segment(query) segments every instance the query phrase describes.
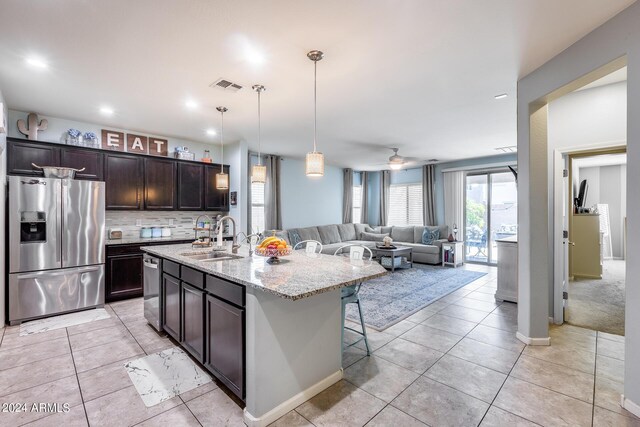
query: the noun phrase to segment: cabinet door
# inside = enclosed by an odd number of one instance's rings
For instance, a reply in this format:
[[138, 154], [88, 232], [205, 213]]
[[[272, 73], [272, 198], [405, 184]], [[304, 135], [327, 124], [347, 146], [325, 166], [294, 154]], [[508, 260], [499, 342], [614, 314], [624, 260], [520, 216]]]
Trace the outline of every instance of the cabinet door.
[[103, 153], [95, 151], [72, 148], [65, 148], [67, 147], [61, 149], [60, 156], [60, 165], [63, 167], [68, 167], [78, 169], [86, 168], [83, 172], [76, 172], [76, 179], [93, 180], [102, 181], [104, 176]]
[[142, 296], [143, 292], [143, 256], [141, 252], [137, 254], [110, 256], [106, 256], [106, 294], [105, 298], [106, 302], [127, 298]]
[[244, 400], [245, 336], [245, 311], [207, 294], [206, 299], [206, 353], [205, 366], [209, 369], [222, 381], [240, 398]]
[[179, 280], [166, 274], [163, 274], [162, 285], [162, 295], [163, 329], [177, 341], [181, 341], [181, 288]]
[[[219, 190], [216, 188], [215, 175], [220, 172], [220, 165], [207, 165], [205, 168], [205, 210], [228, 211], [229, 209], [229, 190]], [[229, 172], [229, 166], [224, 165], [224, 172], [228, 174]]]
[[182, 281], [182, 325], [183, 331], [181, 344], [199, 361], [204, 362], [204, 292]]
[[145, 203], [144, 205], [146, 210], [174, 210], [176, 206], [176, 164], [175, 160], [146, 158], [145, 161]]
[[33, 163], [39, 166], [59, 166], [60, 162], [59, 145], [55, 144], [8, 141], [7, 147], [8, 167], [7, 174], [12, 175], [39, 176], [44, 176], [43, 171], [32, 166]]
[[104, 154], [105, 169], [106, 197], [106, 209], [117, 210], [138, 210], [142, 208], [142, 197], [143, 183], [142, 179], [143, 163], [142, 158], [128, 155], [114, 154]]
[[204, 210], [204, 167], [201, 165], [186, 163], [178, 163], [178, 180], [177, 197], [178, 201], [177, 210]]

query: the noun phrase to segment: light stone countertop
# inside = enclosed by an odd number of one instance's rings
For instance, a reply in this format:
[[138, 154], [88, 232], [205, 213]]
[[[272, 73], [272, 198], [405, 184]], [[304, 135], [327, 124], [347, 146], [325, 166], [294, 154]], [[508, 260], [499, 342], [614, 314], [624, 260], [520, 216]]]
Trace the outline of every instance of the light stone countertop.
[[346, 257], [317, 254], [307, 254], [302, 251], [296, 251], [285, 257], [281, 257], [282, 263], [273, 265], [266, 263], [267, 258], [256, 255], [249, 257], [249, 246], [243, 245], [239, 250], [240, 259], [215, 261], [207, 261], [195, 260], [182, 254], [207, 253], [211, 249], [194, 249], [188, 244], [143, 247], [142, 250], [152, 254], [230, 281], [255, 288], [287, 299], [296, 300], [355, 284], [388, 274], [387, 270], [375, 261], [351, 261]]

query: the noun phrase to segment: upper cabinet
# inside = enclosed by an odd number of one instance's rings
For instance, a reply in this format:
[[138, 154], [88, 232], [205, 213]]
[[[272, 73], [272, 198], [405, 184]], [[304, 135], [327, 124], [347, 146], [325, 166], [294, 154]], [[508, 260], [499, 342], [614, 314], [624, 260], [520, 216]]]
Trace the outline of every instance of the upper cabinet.
[[106, 209], [117, 210], [138, 210], [142, 208], [143, 181], [143, 158], [136, 156], [121, 154], [107, 153], [105, 156], [105, 167]]
[[8, 141], [7, 148], [7, 173], [11, 175], [43, 176], [43, 171], [32, 166], [33, 163], [39, 166], [60, 166], [60, 158], [59, 145], [55, 144], [44, 144], [32, 142], [24, 142]]
[[181, 162], [178, 165], [178, 201], [177, 210], [204, 210], [204, 165]]
[[[118, 152], [53, 143], [32, 141], [15, 138], [7, 138], [7, 174], [38, 177], [43, 177], [43, 171], [31, 165], [66, 167], [85, 170], [76, 173], [76, 179], [87, 180], [106, 181], [106, 210], [174, 210], [197, 211], [229, 211], [229, 190], [217, 190], [215, 183], [215, 175], [220, 172], [220, 165], [173, 159], [168, 157], [159, 157]], [[228, 165], [224, 165], [224, 171], [228, 174], [230, 170]]]
[[[215, 175], [220, 172], [220, 165], [205, 165], [205, 181], [204, 185], [205, 189], [205, 210], [212, 210], [229, 211], [229, 190], [220, 190], [216, 188]], [[224, 168], [224, 172], [228, 174], [229, 172], [229, 166], [225, 165]]]
[[70, 148], [66, 147], [60, 151], [60, 166], [78, 169], [84, 169], [84, 171], [76, 173], [76, 179], [94, 180], [101, 181], [104, 179], [104, 154], [97, 151], [90, 151], [77, 148]]
[[145, 194], [144, 206], [146, 210], [175, 210], [176, 206], [176, 161], [170, 159], [154, 158], [145, 158], [144, 174], [145, 178], [144, 182]]

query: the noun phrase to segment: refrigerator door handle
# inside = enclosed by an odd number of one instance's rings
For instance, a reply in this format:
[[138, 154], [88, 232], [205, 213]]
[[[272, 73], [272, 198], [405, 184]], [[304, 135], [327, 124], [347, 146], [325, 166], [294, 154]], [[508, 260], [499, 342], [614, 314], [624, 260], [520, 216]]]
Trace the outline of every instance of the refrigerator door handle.
[[[20, 279], [35, 279], [44, 276], [52, 276], [50, 277], [59, 276], [64, 276], [69, 274], [69, 269], [63, 269], [65, 270], [51, 271], [43, 271], [31, 273], [17, 273], [16, 276]], [[99, 265], [98, 266], [78, 267], [72, 268], [73, 272], [78, 273], [83, 273], [95, 271], [99, 270], [103, 266]]]
[[56, 238], [57, 238], [55, 251], [56, 255], [56, 262], [61, 263], [62, 241], [62, 231], [63, 227], [62, 220], [62, 201], [64, 200], [61, 189], [62, 185], [61, 180], [55, 180], [55, 187], [56, 213]]

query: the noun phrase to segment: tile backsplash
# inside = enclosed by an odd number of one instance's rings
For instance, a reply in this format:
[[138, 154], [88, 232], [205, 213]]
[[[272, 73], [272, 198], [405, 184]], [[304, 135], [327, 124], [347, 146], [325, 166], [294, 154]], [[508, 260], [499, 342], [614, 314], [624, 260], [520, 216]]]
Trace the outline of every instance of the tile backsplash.
[[[106, 225], [107, 231], [114, 228], [122, 229], [123, 239], [128, 239], [140, 237], [140, 230], [141, 226], [168, 226], [173, 220], [172, 236], [175, 237], [189, 239], [194, 237], [194, 232], [193, 228], [197, 217], [204, 213], [199, 211], [106, 211]], [[218, 214], [225, 216], [228, 212], [206, 212], [214, 221]], [[227, 234], [229, 225], [227, 221], [223, 233]]]

